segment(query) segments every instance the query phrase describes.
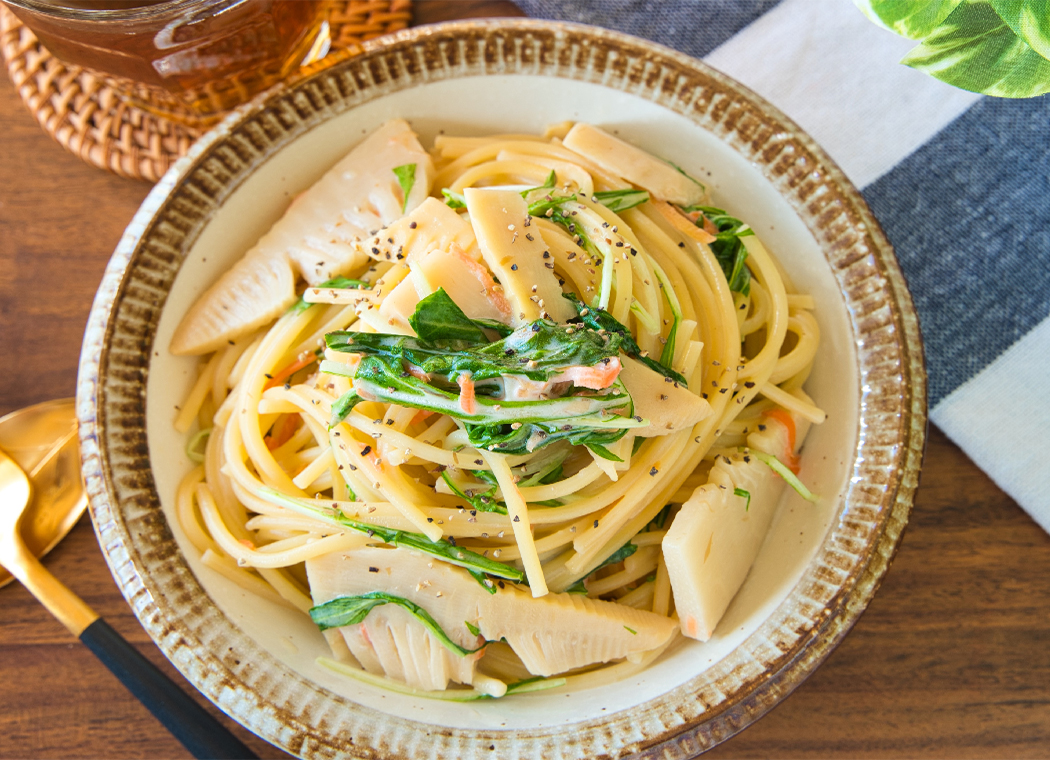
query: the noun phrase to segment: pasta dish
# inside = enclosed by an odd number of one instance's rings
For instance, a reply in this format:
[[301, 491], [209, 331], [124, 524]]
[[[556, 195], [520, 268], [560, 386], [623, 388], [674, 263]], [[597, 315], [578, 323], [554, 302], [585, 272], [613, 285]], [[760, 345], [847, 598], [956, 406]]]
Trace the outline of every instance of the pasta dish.
[[798, 452], [809, 427], [825, 416], [803, 390], [820, 341], [812, 297], [796, 290], [747, 223], [714, 206], [705, 185], [678, 168], [593, 125], [564, 123], [541, 135], [439, 136], [428, 152], [404, 120], [381, 125], [295, 200], [265, 236], [199, 298], [175, 332], [171, 352], [202, 356], [199, 374], [175, 421], [197, 465], [178, 488], [177, 519], [205, 564], [254, 593], [308, 613], [333, 650], [322, 663], [348, 676], [409, 693], [465, 700], [597, 683], [646, 666], [680, 636], [707, 641], [757, 555], [785, 484], [815, 501], [798, 477]]

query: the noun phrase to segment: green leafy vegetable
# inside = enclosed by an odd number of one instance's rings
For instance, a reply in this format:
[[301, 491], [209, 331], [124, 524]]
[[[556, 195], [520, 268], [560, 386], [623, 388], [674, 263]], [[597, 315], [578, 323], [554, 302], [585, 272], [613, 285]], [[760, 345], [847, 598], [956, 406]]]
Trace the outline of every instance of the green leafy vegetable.
[[750, 272], [745, 263], [748, 253], [740, 239], [754, 234], [753, 230], [739, 219], [729, 216], [724, 210], [712, 207], [698, 206], [682, 209], [688, 212], [700, 211], [701, 215], [697, 221], [697, 225], [702, 227], [704, 217], [716, 228], [715, 241], [709, 246], [719, 263], [729, 285], [731, 291], [740, 293], [745, 296], [749, 295], [750, 287]]
[[464, 621], [465, 626], [472, 635], [476, 636], [480, 636], [480, 629], [476, 626], [472, 624], [468, 621]]
[[[326, 281], [312, 289], [357, 289], [370, 288], [369, 284], [364, 281], [339, 276]], [[300, 314], [314, 304], [306, 301], [304, 296], [300, 296], [300, 298], [290, 307], [289, 311], [294, 314]]]
[[734, 491], [734, 495], [742, 498], [746, 498], [745, 511], [749, 511], [749, 507], [751, 498], [750, 492], [744, 489], [735, 486]]
[[900, 62], [962, 89], [997, 97], [1026, 98], [1050, 92], [1050, 3], [1044, 0], [892, 0], [854, 0], [873, 21], [907, 37], [921, 40], [921, 44], [909, 52]]
[[673, 362], [677, 333], [682, 314], [680, 304], [665, 273], [657, 264], [653, 261], [654, 273], [672, 314], [672, 323], [661, 353], [660, 364], [666, 367], [671, 367]]
[[398, 166], [394, 168], [393, 171], [403, 192], [403, 206], [402, 213], [406, 212], [409, 195], [414, 185], [415, 181], [416, 163]]
[[646, 190], [626, 189], [592, 193], [592, 199], [615, 212], [624, 211], [649, 201], [649, 194]]
[[556, 174], [554, 170], [552, 170], [546, 179], [543, 185], [528, 189], [521, 192], [521, 196], [526, 200], [533, 192], [552, 190], [556, 187]]
[[440, 346], [467, 345], [487, 342], [483, 330], [469, 318], [447, 294], [442, 287], [420, 301], [409, 321], [420, 340]]
[[[538, 319], [489, 344], [483, 331], [488, 325], [468, 318], [442, 289], [420, 301], [410, 321], [420, 337], [340, 331], [325, 335], [328, 348], [363, 356], [353, 373], [355, 397], [341, 397], [333, 411], [333, 419], [348, 412], [359, 399], [374, 399], [449, 415], [464, 423], [472, 446], [518, 455], [563, 440], [575, 445], [605, 446], [620, 439], [628, 429], [646, 424], [633, 416], [631, 397], [618, 379], [600, 392], [572, 387], [561, 397], [519, 401], [503, 399], [503, 385], [517, 376], [545, 384], [570, 367], [592, 367], [607, 363], [618, 354], [623, 337], [619, 331], [598, 333], [575, 324], [561, 325]], [[474, 386], [474, 401], [466, 408], [461, 400], [463, 376]], [[345, 364], [323, 361], [321, 371], [349, 374]]]
[[472, 509], [484, 512], [492, 512], [502, 514], [507, 514], [506, 506], [493, 498], [496, 488], [492, 487], [481, 494], [473, 494], [460, 488], [450, 477], [447, 470], [441, 472], [441, 477], [453, 493], [468, 502]]
[[442, 193], [445, 198], [446, 205], [453, 209], [457, 209], [466, 208], [466, 203], [465, 198], [462, 194], [454, 192], [447, 188], [442, 189]]
[[434, 557], [466, 569], [517, 582], [524, 581], [524, 572], [509, 565], [495, 561], [471, 551], [454, 545], [443, 539], [433, 541], [421, 534], [391, 529], [347, 518], [339, 509], [326, 507], [328, 503], [314, 499], [299, 499], [286, 496], [279, 491], [267, 486], [258, 488], [257, 495], [262, 499], [324, 521], [335, 526], [354, 530], [396, 547], [408, 548]]
[[346, 418], [355, 406], [363, 400], [355, 390], [351, 389], [339, 397], [336, 402], [332, 404], [331, 414], [329, 422], [329, 429], [340, 423]]
[[610, 565], [622, 562], [633, 554], [638, 550], [638, 546], [629, 541], [607, 557], [583, 578], [577, 581], [568, 588], [565, 592], [572, 593], [588, 593], [585, 584], [585, 580], [593, 575], [600, 570]]
[[790, 485], [801, 497], [810, 502], [814, 502], [818, 501], [819, 497], [813, 494], [799, 479], [792, 471], [777, 458], [770, 454], [752, 449], [748, 453], [767, 465]]
[[379, 591], [373, 591], [362, 595], [339, 597], [309, 610], [311, 618], [321, 631], [361, 623], [373, 608], [387, 604], [395, 604], [407, 610], [450, 651], [462, 657], [475, 653], [485, 646], [487, 642], [474, 649], [467, 649], [455, 643], [425, 609], [405, 598]]
[[619, 463], [622, 463], [624, 460], [614, 454], [605, 447], [597, 443], [586, 444], [588, 449], [603, 459]]
[[573, 304], [582, 323], [592, 330], [597, 332], [602, 331], [606, 334], [620, 336], [620, 347], [624, 353], [636, 359], [664, 377], [668, 377], [686, 387], [687, 382], [684, 376], [662, 363], [643, 355], [641, 350], [628, 329], [605, 310], [587, 307], [581, 300], [572, 293], [562, 295]]
[[211, 427], [200, 430], [191, 437], [186, 444], [185, 449], [186, 456], [192, 461], [198, 464], [204, 461], [207, 443], [213, 428], [209, 428]]

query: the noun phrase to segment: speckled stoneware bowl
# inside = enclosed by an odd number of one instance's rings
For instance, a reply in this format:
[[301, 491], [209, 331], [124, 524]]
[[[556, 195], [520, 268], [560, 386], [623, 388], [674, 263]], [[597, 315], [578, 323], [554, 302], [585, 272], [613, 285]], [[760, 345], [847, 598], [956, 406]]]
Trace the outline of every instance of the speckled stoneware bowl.
[[[872, 597], [897, 547], [916, 489], [926, 424], [925, 379], [917, 320], [892, 250], [859, 194], [820, 149], [788, 119], [746, 89], [691, 58], [625, 35], [573, 25], [503, 19], [417, 28], [365, 46], [363, 52], [243, 108], [208, 135], [156, 186], [127, 230], [107, 270], [91, 315], [81, 360], [78, 401], [84, 469], [95, 527], [113, 574], [142, 624], [179, 670], [220, 708], [270, 742], [303, 757], [472, 758], [688, 757], [710, 748], [761, 716], [811, 673], [848, 631]], [[251, 596], [204, 567], [186, 545], [170, 513], [176, 484], [189, 465], [172, 425], [174, 410], [192, 381], [195, 362], [166, 351], [175, 325], [198, 293], [267, 229], [290, 201], [367, 132], [395, 115], [409, 118], [427, 145], [439, 131], [464, 134], [535, 131], [564, 119], [589, 120], [676, 162], [711, 184], [716, 202], [753, 225], [798, 287], [814, 294], [824, 343], [807, 388], [830, 417], [807, 438], [801, 475], [823, 499], [813, 506], [788, 493], [753, 570], [709, 643], [682, 641], [642, 674], [600, 689], [545, 693], [461, 705], [392, 694], [335, 675], [314, 663], [327, 647], [307, 618]]]

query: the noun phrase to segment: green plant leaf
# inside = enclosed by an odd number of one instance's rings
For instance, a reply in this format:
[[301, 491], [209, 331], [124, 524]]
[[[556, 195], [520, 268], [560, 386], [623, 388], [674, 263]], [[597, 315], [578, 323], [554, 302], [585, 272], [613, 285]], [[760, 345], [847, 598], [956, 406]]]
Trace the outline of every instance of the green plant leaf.
[[1019, 37], [986, 0], [964, 0], [925, 40], [902, 59], [902, 63], [964, 90], [1000, 97], [1017, 98], [1033, 97], [1050, 91], [1050, 63]]
[[963, 0], [854, 0], [855, 4], [870, 20], [887, 29], [907, 38], [921, 40], [935, 30], [959, 4]]
[[999, 16], [1010, 26], [1011, 30], [1043, 58], [1050, 59], [1050, 0], [992, 0], [991, 4]]

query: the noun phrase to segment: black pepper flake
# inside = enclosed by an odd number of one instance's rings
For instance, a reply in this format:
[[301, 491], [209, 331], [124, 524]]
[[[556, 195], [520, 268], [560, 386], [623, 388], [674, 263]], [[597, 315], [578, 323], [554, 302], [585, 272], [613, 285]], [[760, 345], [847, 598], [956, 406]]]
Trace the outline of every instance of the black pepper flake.
[[594, 528], [598, 528], [599, 524], [599, 520], [595, 519], [593, 522], [593, 526]]
[[371, 250], [373, 254], [378, 255], [379, 253], [379, 249], [376, 247], [372, 247]]
[[417, 227], [417, 222], [413, 221], [411, 223], [410, 221], [409, 228], [412, 229], [416, 229]]
[[544, 262], [544, 266], [549, 269], [553, 270], [554, 268], [554, 264], [549, 262]]
[[517, 271], [518, 269], [518, 268], [517, 264], [512, 264], [511, 266], [511, 270], [513, 271]]
[[745, 455], [742, 460], [746, 463], [750, 463], [751, 460], [749, 456]]
[[373, 537], [375, 534], [373, 530], [370, 529], [366, 531], [366, 533], [369, 537]]
[[680, 241], [678, 244], [678, 247], [683, 248], [685, 247], [685, 243]]
[[483, 465], [484, 463], [482, 459], [475, 459], [474, 462], [477, 465]]
[[496, 582], [498, 583], [497, 584], [500, 589], [504, 589], [505, 585], [504, 581], [500, 580]]
[[758, 426], [758, 430], [761, 431], [765, 431], [766, 429], [766, 425], [762, 424], [759, 424]]
[[744, 387], [749, 389], [754, 388], [756, 384], [752, 381], [748, 381], [744, 383]]
[[427, 517], [427, 522], [429, 523], [433, 523], [434, 519], [431, 517]]
[[728, 390], [728, 388], [727, 387], [723, 387], [719, 389], [719, 391], [721, 394], [725, 394]]
[[376, 573], [380, 572], [378, 567], [370, 566], [367, 570], [371, 573]]
[[455, 546], [457, 545], [454, 537], [449, 535], [447, 539], [450, 545]]
[[520, 517], [517, 515], [515, 515], [513, 519], [513, 522], [520, 522]]
[[268, 373], [264, 373], [264, 376], [268, 379], [273, 379], [273, 377], [272, 375]]
[[549, 251], [545, 251], [542, 256], [545, 259], [549, 259], [550, 257], [550, 253]]
[[289, 382], [285, 382], [284, 386], [283, 386], [285, 390], [290, 390], [291, 386], [291, 383]]
[[523, 227], [528, 227], [531, 225], [531, 221], [532, 219], [531, 215], [527, 215], [524, 221]]
[[394, 424], [394, 420], [391, 418], [387, 418], [385, 424], [389, 426]]
[[541, 328], [541, 327], [538, 323], [534, 323], [532, 326], [532, 331], [535, 332], [539, 332]]
[[655, 476], [658, 472], [658, 470], [655, 466], [651, 468], [650, 473], [649, 471], [650, 476]]
[[702, 392], [701, 395], [704, 400], [705, 398], [705, 400], [709, 398], [708, 394], [706, 392]]
[[630, 252], [632, 256], [636, 256], [637, 254], [637, 250], [632, 247], [630, 248]]
[[673, 379], [669, 377], [665, 377], [664, 380], [664, 382], [668, 383], [672, 383], [673, 381]]
[[621, 241], [619, 241], [615, 243], [616, 248], [617, 247], [624, 247], [624, 243]]
[[528, 241], [532, 242], [534, 241], [534, 237], [530, 233], [526, 233], [525, 237]]
[[661, 399], [659, 400], [665, 400], [669, 397], [665, 394], [660, 394], [659, 398]]
[[361, 455], [364, 456], [368, 455], [371, 452], [372, 448], [370, 445], [366, 445], [364, 449], [362, 450]]

